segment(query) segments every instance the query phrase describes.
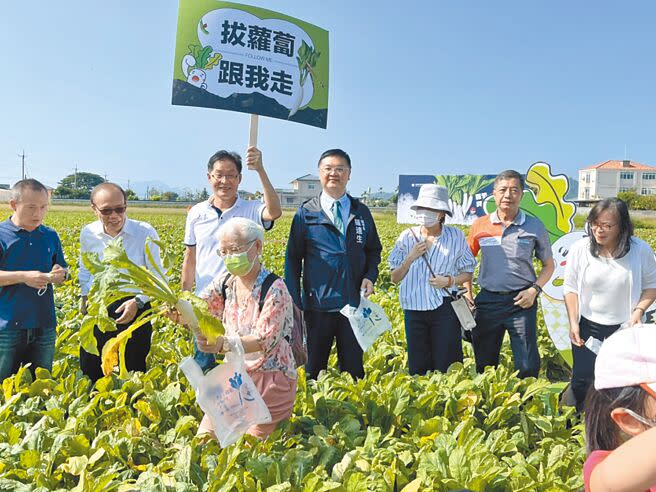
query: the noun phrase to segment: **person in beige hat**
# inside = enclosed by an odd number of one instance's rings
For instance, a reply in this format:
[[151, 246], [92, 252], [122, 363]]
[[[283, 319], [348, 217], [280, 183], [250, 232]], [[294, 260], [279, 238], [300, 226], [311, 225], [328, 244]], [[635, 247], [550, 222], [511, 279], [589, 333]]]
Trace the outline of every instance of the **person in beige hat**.
[[401, 233], [388, 259], [392, 281], [400, 284], [400, 302], [404, 311], [409, 370], [410, 374], [424, 374], [429, 371], [438, 370], [444, 372], [454, 362], [462, 362], [463, 358], [460, 323], [452, 307], [449, 290], [466, 281], [471, 281], [476, 262], [460, 229], [444, 225], [445, 215], [452, 215], [448, 203], [448, 191], [445, 187], [434, 184], [423, 184], [420, 189], [418, 198], [411, 208], [415, 211], [415, 218], [419, 226], [409, 228]]
[[656, 432], [656, 327], [652, 325], [636, 325], [629, 328], [619, 330], [606, 339], [601, 346], [595, 362], [594, 377], [594, 386], [588, 393], [585, 405], [585, 421], [587, 450], [589, 454], [583, 468], [585, 492], [636, 491], [656, 491]]

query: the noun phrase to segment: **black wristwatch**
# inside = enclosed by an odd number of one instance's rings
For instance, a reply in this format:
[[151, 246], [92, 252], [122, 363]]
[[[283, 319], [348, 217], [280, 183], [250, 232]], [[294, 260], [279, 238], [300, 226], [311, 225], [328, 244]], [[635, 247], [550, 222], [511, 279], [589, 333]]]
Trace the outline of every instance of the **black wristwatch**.
[[141, 298], [138, 296], [137, 296], [134, 298], [137, 305], [138, 309], [143, 309], [143, 308], [145, 305], [145, 301]]
[[531, 284], [531, 287], [534, 287], [537, 291], [537, 295], [540, 295], [542, 293], [543, 289], [535, 282]]

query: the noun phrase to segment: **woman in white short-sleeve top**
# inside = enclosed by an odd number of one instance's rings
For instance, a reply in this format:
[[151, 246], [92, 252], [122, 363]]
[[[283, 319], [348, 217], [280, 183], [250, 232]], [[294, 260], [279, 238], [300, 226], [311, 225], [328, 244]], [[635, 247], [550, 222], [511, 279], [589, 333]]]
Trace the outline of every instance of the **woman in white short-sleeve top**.
[[595, 353], [584, 344], [591, 336], [602, 342], [624, 323], [631, 325], [641, 322], [647, 309], [656, 299], [656, 260], [652, 248], [645, 242], [633, 236], [633, 227], [626, 203], [616, 197], [599, 201], [591, 210], [586, 225], [591, 235], [576, 242], [567, 255], [564, 282], [565, 301], [568, 313], [573, 355], [573, 372], [571, 384], [578, 411], [582, 409], [587, 392], [594, 378]]

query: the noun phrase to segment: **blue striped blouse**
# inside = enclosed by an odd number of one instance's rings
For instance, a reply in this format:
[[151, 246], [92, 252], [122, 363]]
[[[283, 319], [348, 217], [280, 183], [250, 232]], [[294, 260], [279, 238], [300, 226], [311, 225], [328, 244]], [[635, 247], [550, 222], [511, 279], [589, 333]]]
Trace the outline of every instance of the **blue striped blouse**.
[[[464, 233], [459, 229], [448, 226], [443, 226], [441, 235], [436, 238], [432, 246], [427, 252], [430, 265], [436, 275], [449, 275], [453, 276], [465, 272], [473, 273], [476, 265], [476, 261], [466, 241]], [[400, 284], [400, 304], [403, 309], [425, 311], [437, 309], [443, 302], [443, 298], [448, 295], [447, 289], [434, 289], [428, 282], [431, 275], [424, 259], [420, 257], [413, 262], [407, 274]], [[401, 233], [395, 244], [388, 259], [389, 266], [393, 270], [399, 267], [417, 242], [411, 231], [407, 229]], [[421, 238], [420, 227], [414, 227], [413, 230], [417, 238]]]

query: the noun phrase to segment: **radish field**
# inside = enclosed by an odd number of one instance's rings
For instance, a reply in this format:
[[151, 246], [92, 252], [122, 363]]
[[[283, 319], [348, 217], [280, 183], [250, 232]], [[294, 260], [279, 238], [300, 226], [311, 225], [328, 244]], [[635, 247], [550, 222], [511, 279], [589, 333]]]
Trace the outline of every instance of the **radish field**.
[[[86, 209], [71, 209], [49, 212], [45, 222], [59, 232], [73, 276], [55, 292], [59, 324], [53, 373], [38, 369], [35, 381], [25, 368], [3, 382], [0, 400], [0, 490], [31, 491], [63, 490], [104, 492], [111, 491], [400, 491], [468, 489], [498, 491], [550, 491], [575, 490], [582, 487], [582, 464], [585, 458], [583, 426], [570, 407], [560, 406], [554, 383], [568, 380], [569, 370], [553, 346], [540, 319], [539, 334], [542, 367], [539, 379], [519, 380], [513, 373], [509, 346], [505, 343], [500, 368], [477, 375], [470, 346], [465, 345], [465, 363], [452, 366], [446, 374], [434, 373], [419, 377], [408, 376], [402, 311], [398, 303], [398, 288], [391, 283], [386, 259], [402, 228], [391, 214], [375, 216], [383, 247], [383, 259], [373, 300], [383, 306], [394, 326], [365, 355], [365, 378], [358, 381], [331, 369], [316, 382], [306, 382], [301, 370], [294, 415], [262, 443], [248, 436], [224, 450], [207, 437], [195, 437], [201, 415], [192, 390], [177, 364], [193, 351], [189, 333], [164, 319], [155, 323], [147, 373], [131, 373], [129, 379], [121, 380], [117, 372], [98, 381], [95, 387], [79, 372], [79, 330], [82, 318], [78, 311], [79, 288], [76, 281], [79, 229], [94, 218]], [[179, 283], [185, 215], [183, 211], [129, 210], [130, 217], [152, 223], [166, 244], [172, 282]], [[281, 276], [291, 215], [288, 211], [266, 236], [263, 263]], [[638, 229], [640, 235], [650, 241], [650, 230]]]

